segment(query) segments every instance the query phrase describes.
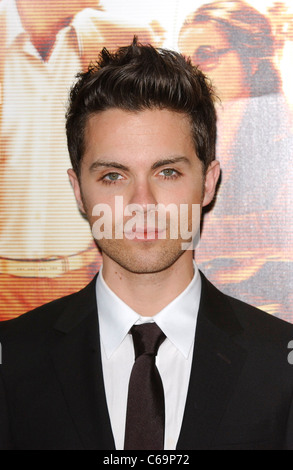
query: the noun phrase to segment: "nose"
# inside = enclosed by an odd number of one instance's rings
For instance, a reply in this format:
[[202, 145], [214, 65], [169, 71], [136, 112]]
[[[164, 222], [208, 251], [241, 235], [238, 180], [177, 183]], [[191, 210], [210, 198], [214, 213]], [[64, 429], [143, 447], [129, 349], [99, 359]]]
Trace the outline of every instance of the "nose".
[[134, 182], [133, 187], [128, 203], [137, 205], [142, 208], [145, 213], [151, 207], [149, 206], [157, 205], [158, 202], [155, 195], [154, 190], [151, 184], [148, 180]]

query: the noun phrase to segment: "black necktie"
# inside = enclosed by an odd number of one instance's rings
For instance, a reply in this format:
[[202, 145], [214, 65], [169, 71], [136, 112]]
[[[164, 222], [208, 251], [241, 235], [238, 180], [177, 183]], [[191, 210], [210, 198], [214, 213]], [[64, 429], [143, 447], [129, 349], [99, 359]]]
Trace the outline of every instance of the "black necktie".
[[135, 362], [131, 374], [129, 383], [124, 450], [164, 450], [165, 409], [163, 385], [155, 363], [155, 359], [159, 347], [165, 338], [165, 335], [155, 323], [148, 323], [132, 327], [131, 332], [133, 338], [135, 353]]

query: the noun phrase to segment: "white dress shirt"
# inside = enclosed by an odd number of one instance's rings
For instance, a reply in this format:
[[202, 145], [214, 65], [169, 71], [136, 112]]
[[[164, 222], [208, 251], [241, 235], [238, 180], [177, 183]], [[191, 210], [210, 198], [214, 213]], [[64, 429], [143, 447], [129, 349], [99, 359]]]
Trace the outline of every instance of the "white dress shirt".
[[159, 313], [152, 317], [142, 317], [122, 301], [107, 285], [104, 281], [101, 268], [96, 284], [97, 303], [100, 331], [102, 362], [106, 396], [113, 434], [117, 450], [123, 450], [128, 388], [129, 380], [134, 360], [134, 351], [132, 337], [128, 332], [133, 325], [154, 320], [165, 334], [166, 338], [158, 352], [156, 363], [162, 379], [165, 396], [165, 413], [166, 417], [165, 430], [165, 450], [175, 450], [181, 428], [189, 382], [192, 360], [196, 325], [201, 291], [201, 279], [196, 265], [194, 263], [194, 277], [185, 290]]

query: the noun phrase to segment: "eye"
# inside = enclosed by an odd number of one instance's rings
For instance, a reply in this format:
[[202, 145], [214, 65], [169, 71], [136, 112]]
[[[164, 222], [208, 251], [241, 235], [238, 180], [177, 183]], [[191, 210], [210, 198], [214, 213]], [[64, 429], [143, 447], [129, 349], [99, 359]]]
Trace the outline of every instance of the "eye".
[[176, 178], [180, 175], [179, 172], [171, 168], [167, 168], [160, 171], [159, 175], [162, 175], [164, 179], [172, 179]]
[[109, 173], [102, 178], [102, 181], [106, 183], [114, 183], [122, 179], [122, 176], [118, 173], [114, 172], [110, 172], [112, 173]]

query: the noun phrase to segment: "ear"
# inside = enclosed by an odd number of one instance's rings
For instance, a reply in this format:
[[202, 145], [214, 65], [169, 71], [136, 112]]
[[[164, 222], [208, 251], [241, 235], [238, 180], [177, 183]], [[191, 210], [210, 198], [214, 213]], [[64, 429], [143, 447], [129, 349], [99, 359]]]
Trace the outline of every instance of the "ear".
[[67, 173], [69, 177], [70, 182], [73, 189], [76, 201], [78, 206], [80, 210], [83, 214], [87, 214], [86, 213], [82, 199], [81, 191], [80, 182], [74, 170], [72, 169], [68, 169]]
[[206, 172], [205, 178], [204, 191], [203, 203], [202, 206], [204, 207], [211, 203], [214, 198], [216, 190], [217, 183], [219, 179], [220, 175], [220, 165], [219, 161], [215, 160], [209, 165], [209, 166]]

